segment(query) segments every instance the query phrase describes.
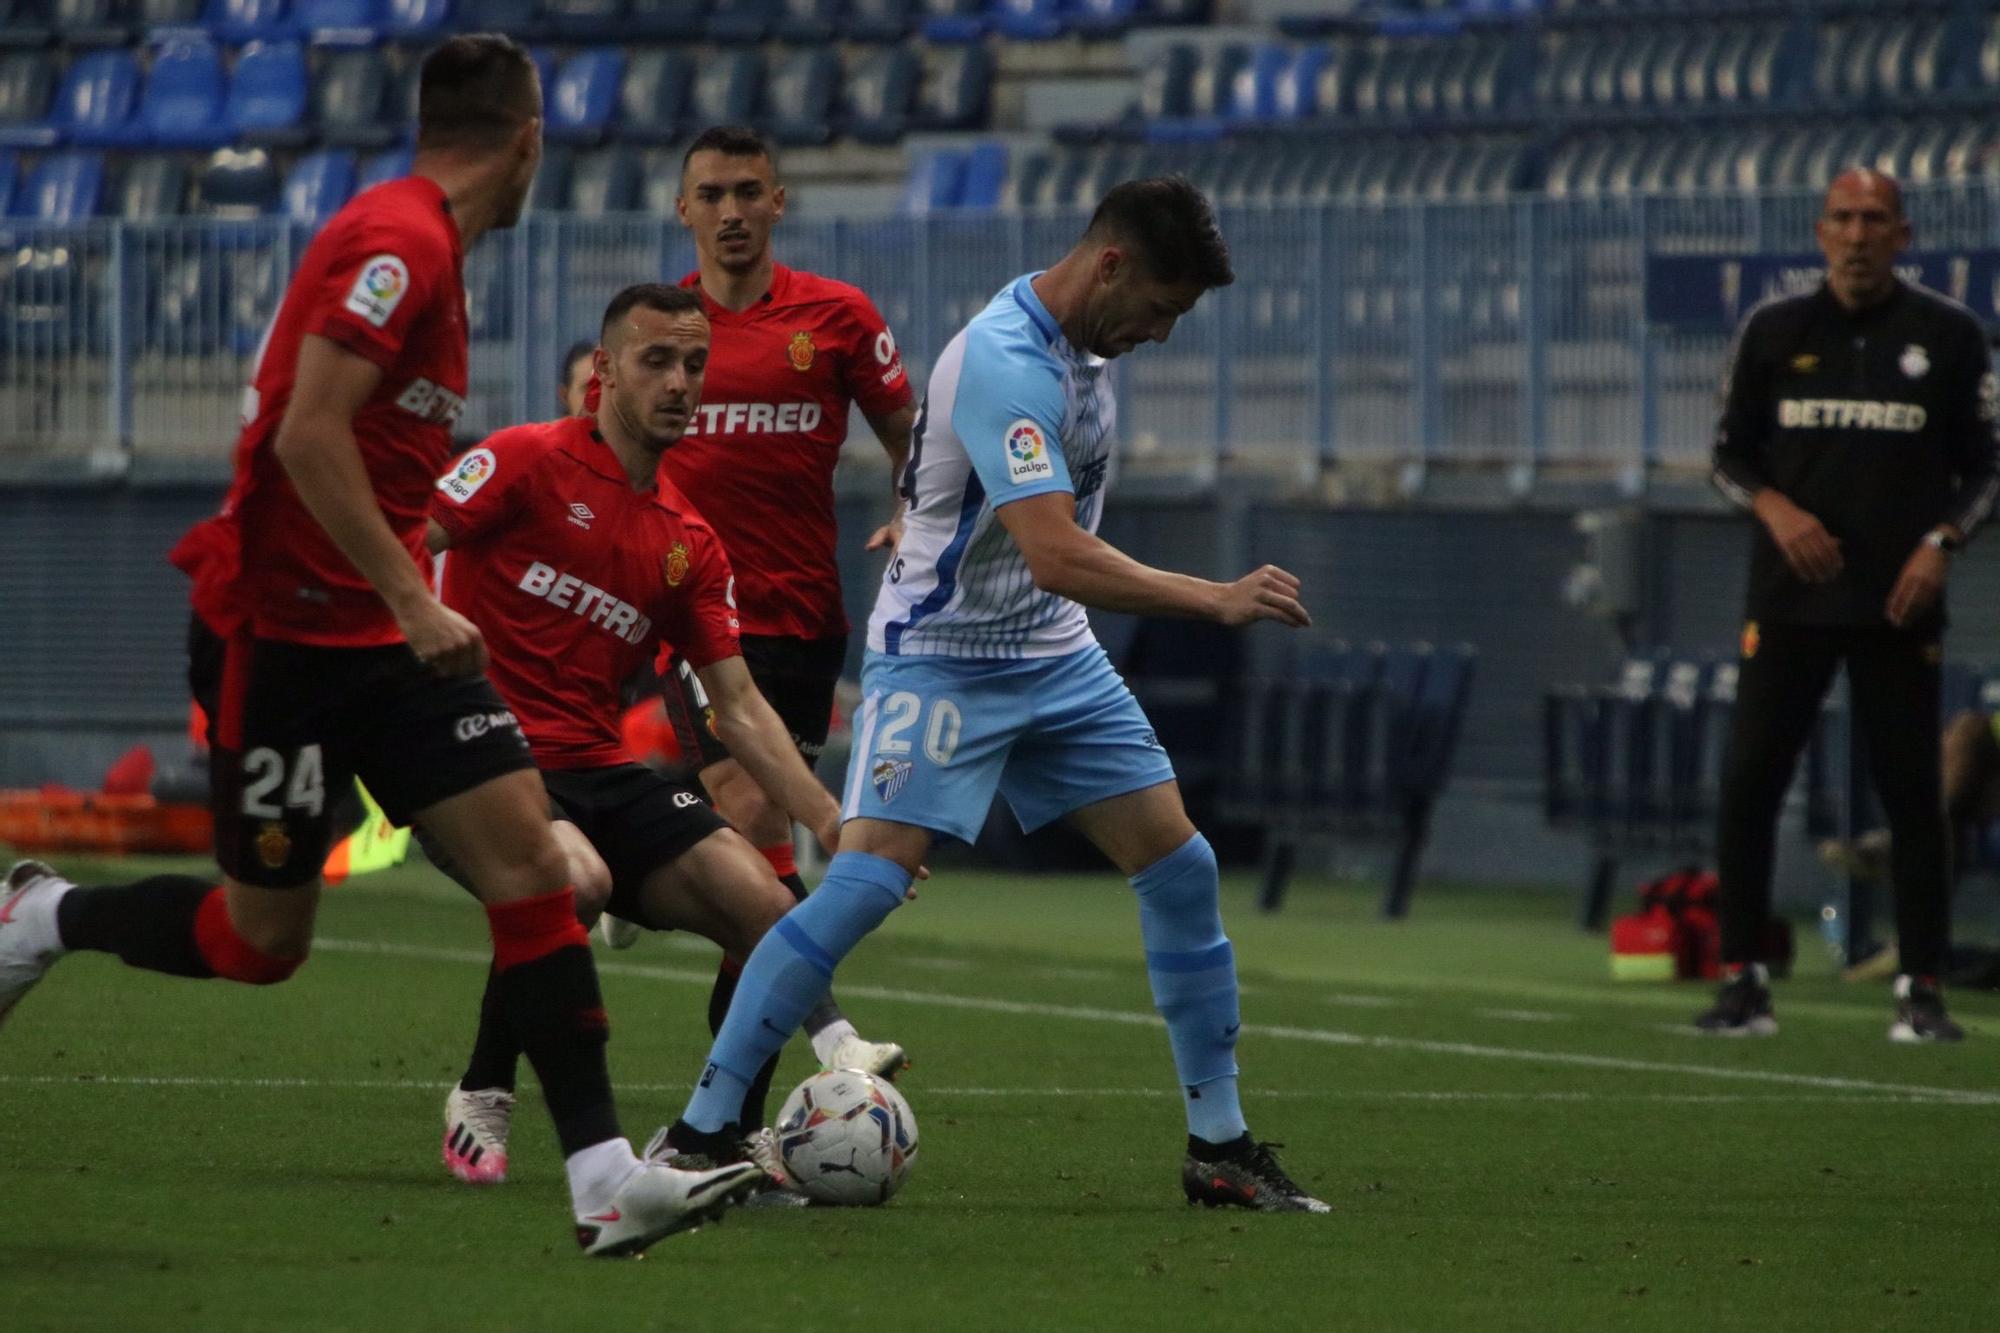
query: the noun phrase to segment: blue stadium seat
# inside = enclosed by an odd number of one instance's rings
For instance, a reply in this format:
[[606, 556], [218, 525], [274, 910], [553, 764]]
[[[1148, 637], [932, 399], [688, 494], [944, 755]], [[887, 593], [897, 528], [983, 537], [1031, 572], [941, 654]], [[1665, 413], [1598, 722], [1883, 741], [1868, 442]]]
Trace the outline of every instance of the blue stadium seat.
[[176, 154], [146, 154], [135, 159], [126, 167], [113, 190], [109, 213], [126, 221], [146, 221], [180, 216], [186, 209], [188, 187], [186, 167]]
[[1198, 25], [1209, 21], [1212, 6], [1211, 0], [1149, 0], [1148, 22], [1164, 24]]
[[39, 222], [65, 225], [83, 221], [98, 215], [105, 188], [105, 166], [102, 156], [94, 152], [68, 151], [44, 157], [24, 186], [18, 188], [14, 204], [14, 214]]
[[268, 153], [262, 149], [221, 148], [209, 157], [199, 177], [198, 192], [202, 211], [216, 217], [244, 219], [259, 216], [270, 211], [278, 201], [281, 181], [278, 172]]
[[1027, 41], [1049, 41], [1065, 35], [1064, 0], [991, 0], [989, 21], [993, 29], [1005, 39]]
[[913, 52], [901, 46], [883, 49], [866, 57], [849, 72], [844, 84], [845, 130], [858, 140], [870, 143], [893, 143], [907, 131], [921, 76], [920, 62]]
[[919, 86], [912, 127], [925, 130], [955, 130], [984, 127], [994, 72], [994, 56], [985, 46], [975, 45], [934, 51]]
[[105, 46], [129, 46], [133, 40], [136, 23], [135, 7], [131, 0], [51, 0], [51, 18], [58, 40], [68, 47]]
[[612, 132], [624, 141], [645, 144], [671, 143], [679, 137], [695, 78], [692, 58], [681, 51], [653, 48], [640, 51], [631, 57], [620, 91], [618, 115]]
[[1252, 57], [1251, 49], [1244, 44], [1232, 43], [1209, 52], [1197, 67], [1190, 85], [1190, 115], [1202, 118], [1219, 117], [1224, 113], [1237, 73], [1249, 63]]
[[236, 140], [278, 145], [294, 145], [305, 142], [309, 133], [304, 127], [310, 83], [304, 51], [297, 42], [253, 43], [240, 52], [232, 77], [222, 119]]
[[612, 40], [623, 35], [627, 18], [627, 0], [541, 0], [541, 30], [553, 40], [591, 42]]
[[413, 151], [407, 146], [388, 149], [363, 161], [358, 169], [355, 187], [355, 193], [409, 175], [412, 166]]
[[1066, 0], [1064, 22], [1070, 32], [1087, 40], [1103, 40], [1121, 37], [1145, 12], [1140, 0]]
[[697, 66], [691, 97], [692, 118], [702, 126], [722, 124], [747, 124], [754, 118], [761, 99], [764, 76], [763, 62], [757, 53], [748, 51], [717, 52]]
[[82, 55], [72, 63], [57, 98], [54, 118], [69, 142], [96, 145], [133, 145], [143, 141], [143, 133], [132, 120], [139, 96], [139, 70], [132, 53], [124, 50], [99, 50]]
[[567, 207], [571, 214], [586, 217], [600, 217], [607, 214], [633, 212], [641, 207], [642, 177], [640, 164], [635, 154], [628, 148], [612, 147], [579, 155], [570, 173]]
[[838, 56], [830, 49], [797, 52], [773, 70], [765, 92], [766, 119], [775, 138], [784, 145], [822, 145], [831, 140], [833, 115], [838, 96], [841, 70]]
[[953, 44], [977, 42], [985, 36], [990, 26], [986, 11], [986, 0], [917, 0], [917, 12], [925, 40], [935, 44]]
[[624, 52], [610, 47], [579, 52], [562, 63], [547, 98], [551, 108], [545, 132], [552, 141], [584, 144], [600, 142], [604, 138], [618, 104], [625, 67]]
[[53, 40], [54, 34], [45, 0], [0, 0], [0, 47], [41, 47]]
[[713, 0], [713, 7], [705, 28], [709, 40], [724, 44], [753, 44], [763, 41], [771, 32], [779, 16], [778, 0]]
[[781, 0], [771, 35], [782, 43], [807, 46], [824, 44], [833, 41], [840, 32], [847, 7], [845, 0]]
[[178, 30], [198, 28], [204, 0], [139, 0], [138, 19], [153, 41], [165, 40], [170, 34], [177, 35]]
[[34, 146], [54, 143], [56, 134], [48, 119], [54, 83], [50, 61], [35, 52], [15, 51], [0, 56], [0, 145]]
[[847, 15], [843, 29], [844, 35], [853, 41], [878, 44], [901, 42], [916, 23], [916, 0], [848, 0]]
[[1223, 117], [1233, 122], [1253, 124], [1267, 122], [1276, 118], [1278, 85], [1281, 77], [1293, 62], [1293, 53], [1285, 46], [1273, 43], [1256, 47], [1250, 59], [1238, 68], [1228, 88], [1219, 91]]
[[1035, 150], [1012, 160], [1000, 198], [1001, 210], [1013, 212], [1037, 208], [1041, 203], [1041, 190], [1055, 169], [1055, 156], [1047, 151]]
[[441, 36], [449, 24], [453, 10], [452, 0], [385, 0], [382, 21], [383, 32], [392, 37], [403, 40]]
[[1192, 113], [1192, 86], [1200, 55], [1191, 44], [1176, 43], [1155, 55], [1140, 72], [1138, 99], [1132, 111], [1141, 122], [1184, 119]]
[[20, 175], [18, 158], [11, 149], [0, 148], [0, 217], [12, 216], [14, 197], [19, 185]]
[[220, 50], [206, 41], [173, 41], [155, 54], [136, 119], [146, 142], [166, 148], [213, 148], [230, 140], [231, 132], [223, 117], [225, 82]]
[[963, 177], [959, 187], [958, 203], [961, 208], [989, 211], [999, 206], [1008, 173], [1008, 152], [1004, 144], [993, 142], [981, 142], [967, 152]]
[[919, 216], [956, 207], [966, 166], [965, 154], [960, 150], [949, 148], [934, 148], [914, 153], [903, 196], [903, 213]]
[[309, 36], [315, 43], [334, 45], [365, 45], [371, 43], [385, 22], [381, 0], [292, 0], [292, 22], [296, 30]]
[[203, 21], [217, 39], [229, 43], [241, 43], [256, 40], [278, 40], [294, 35], [296, 30], [287, 12], [288, 0], [210, 0]]
[[631, 35], [651, 40], [682, 43], [690, 41], [693, 35], [701, 30], [708, 10], [708, 0], [631, 0], [626, 20]]
[[1329, 47], [1315, 45], [1299, 49], [1275, 77], [1272, 90], [1272, 114], [1276, 119], [1289, 121], [1313, 118], [1319, 112], [1318, 97], [1321, 75], [1334, 56]]
[[351, 152], [329, 149], [301, 157], [285, 176], [280, 199], [280, 211], [295, 222], [317, 229], [351, 197], [356, 188], [357, 172], [355, 158]]
[[311, 118], [323, 142], [337, 147], [380, 148], [398, 140], [407, 124], [398, 105], [392, 111], [390, 70], [379, 51], [370, 50], [332, 52], [323, 59], [318, 77], [311, 87]]

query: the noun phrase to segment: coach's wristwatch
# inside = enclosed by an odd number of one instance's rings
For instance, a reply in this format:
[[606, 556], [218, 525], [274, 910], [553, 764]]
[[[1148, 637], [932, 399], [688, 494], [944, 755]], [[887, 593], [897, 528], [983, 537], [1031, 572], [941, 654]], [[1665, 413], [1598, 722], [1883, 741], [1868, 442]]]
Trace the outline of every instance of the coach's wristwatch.
[[1939, 527], [1930, 531], [1924, 539], [1924, 543], [1948, 554], [1954, 553], [1959, 550], [1962, 544], [1961, 540], [1945, 527]]

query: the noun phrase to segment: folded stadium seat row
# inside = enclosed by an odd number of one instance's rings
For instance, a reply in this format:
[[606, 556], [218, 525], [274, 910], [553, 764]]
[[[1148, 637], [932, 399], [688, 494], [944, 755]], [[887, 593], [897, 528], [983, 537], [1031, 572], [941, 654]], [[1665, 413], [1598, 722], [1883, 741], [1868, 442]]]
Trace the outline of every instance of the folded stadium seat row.
[[51, 99], [48, 61], [29, 52], [0, 57], [0, 144], [47, 148], [64, 142], [111, 147], [208, 147], [265, 136], [305, 138], [300, 128], [307, 109], [308, 68], [303, 49], [295, 42], [251, 43], [238, 53], [233, 73], [225, 68], [221, 49], [208, 42], [175, 38], [157, 48], [145, 75], [131, 51], [93, 51], [73, 61]]
[[903, 196], [903, 212], [916, 216], [951, 210], [989, 211], [999, 206], [1007, 175], [1008, 154], [1004, 145], [988, 142], [965, 149], [937, 148], [915, 153]]
[[1544, 112], [1578, 112], [1594, 116], [1615, 112], [1655, 113], [1703, 108], [1766, 108], [1794, 100], [1806, 88], [1813, 37], [1807, 28], [1779, 19], [1755, 19], [1741, 22], [1704, 22], [1559, 29], [1543, 34], [1533, 84], [1535, 105]]
[[1831, 18], [1819, 25], [1811, 88], [1818, 100], [1854, 111], [1881, 104], [1912, 104], [1914, 108], [1975, 84], [1982, 32], [1979, 25], [1964, 13], [1908, 13], [1901, 15], [1850, 15]]
[[0, 214], [39, 222], [66, 226], [101, 216], [136, 222], [191, 216], [252, 217], [275, 213], [314, 227], [320, 224], [360, 189], [409, 172], [408, 150], [394, 150], [361, 164], [351, 152], [331, 148], [303, 155], [283, 171], [263, 149], [223, 149], [198, 160], [179, 153], [145, 153], [118, 164], [95, 150], [70, 150], [44, 155], [29, 169], [8, 150], [0, 149]]

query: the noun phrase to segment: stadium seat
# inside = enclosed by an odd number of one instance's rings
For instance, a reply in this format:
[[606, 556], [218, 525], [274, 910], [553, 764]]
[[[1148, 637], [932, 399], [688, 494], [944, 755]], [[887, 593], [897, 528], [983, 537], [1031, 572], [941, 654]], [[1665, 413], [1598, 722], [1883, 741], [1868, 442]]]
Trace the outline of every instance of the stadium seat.
[[977, 42], [985, 36], [990, 26], [987, 14], [986, 0], [917, 0], [917, 14], [924, 38], [933, 44], [951, 44]]
[[669, 148], [646, 149], [641, 156], [640, 207], [657, 218], [674, 218], [680, 183], [681, 151]]
[[132, 43], [136, 26], [136, 14], [132, 0], [51, 0], [51, 19], [58, 41], [68, 47], [107, 46], [127, 46]]
[[413, 153], [409, 147], [390, 148], [363, 161], [358, 169], [355, 189], [356, 193], [408, 175], [412, 167]]
[[755, 115], [760, 101], [764, 76], [764, 66], [758, 53], [744, 51], [717, 52], [697, 66], [691, 94], [692, 117], [702, 126], [749, 123]]
[[127, 166], [112, 192], [108, 213], [126, 221], [140, 222], [181, 216], [186, 209], [188, 182], [185, 166], [178, 156], [167, 154], [148, 154], [135, 159]]
[[292, 0], [292, 21], [296, 30], [321, 45], [367, 45], [373, 42], [384, 21], [380, 0]]
[[402, 40], [440, 36], [449, 24], [453, 10], [452, 0], [384, 0], [382, 26], [386, 35]]
[[770, 34], [779, 17], [777, 0], [713, 0], [712, 8], [704, 29], [709, 40], [724, 44], [754, 44], [762, 41]]
[[1156, 55], [1140, 72], [1140, 93], [1135, 109], [1142, 121], [1179, 120], [1192, 114], [1192, 84], [1200, 59], [1195, 47], [1185, 43], [1176, 43]]
[[1067, 26], [1064, 15], [1064, 0], [991, 0], [990, 21], [993, 28], [1003, 38], [1022, 41], [1049, 41], [1065, 35]]
[[1039, 208], [1045, 183], [1055, 170], [1056, 158], [1051, 152], [1036, 150], [1015, 157], [1011, 162], [1000, 196], [999, 206], [1002, 211], [1017, 212]]
[[322, 150], [300, 158], [286, 175], [281, 191], [280, 211], [295, 222], [317, 229], [343, 205], [355, 191], [357, 174], [354, 154], [343, 150]]
[[1248, 60], [1238, 67], [1227, 88], [1218, 90], [1219, 109], [1224, 119], [1239, 124], [1260, 124], [1276, 119], [1278, 80], [1294, 60], [1292, 51], [1281, 44], [1268, 43], [1255, 48]]
[[1149, 0], [1147, 17], [1149, 22], [1163, 24], [1197, 25], [1208, 22], [1212, 7], [1211, 0]]
[[920, 216], [956, 207], [966, 165], [965, 154], [955, 148], [934, 148], [912, 154], [913, 160], [905, 185], [902, 211], [911, 215]]
[[312, 119], [322, 140], [333, 147], [380, 148], [398, 140], [404, 129], [400, 106], [391, 110], [391, 73], [380, 52], [372, 50], [339, 51], [326, 56], [311, 89]]
[[650, 40], [687, 44], [702, 30], [708, 7], [707, 0], [630, 0], [626, 21], [630, 35]]
[[279, 174], [268, 153], [262, 149], [222, 148], [209, 157], [198, 180], [198, 192], [202, 211], [212, 216], [246, 220], [269, 212], [278, 200], [280, 185]]
[[0, 47], [22, 47], [35, 48], [47, 45], [55, 37], [45, 0], [0, 0]]
[[129, 50], [100, 50], [80, 55], [69, 68], [56, 101], [55, 120], [66, 138], [74, 143], [96, 145], [133, 145], [143, 141], [143, 133], [132, 120], [139, 94], [138, 65]]
[[223, 116], [225, 81], [220, 51], [207, 41], [173, 41], [156, 52], [136, 117], [146, 142], [164, 148], [214, 148], [230, 140], [231, 131]]
[[105, 166], [102, 156], [94, 152], [70, 151], [45, 156], [23, 186], [19, 187], [14, 204], [14, 214], [39, 222], [65, 225], [83, 221], [98, 215], [105, 188]]
[[974, 45], [933, 51], [919, 86], [912, 128], [937, 131], [979, 128], [985, 123], [994, 71], [994, 56], [986, 47]]
[[916, 21], [916, 0], [847, 0], [847, 15], [843, 29], [844, 35], [853, 41], [876, 44], [899, 43], [910, 32]]
[[893, 47], [869, 55], [848, 73], [844, 89], [845, 131], [866, 143], [894, 143], [907, 131], [921, 75], [919, 59], [907, 48]]
[[626, 0], [542, 0], [540, 31], [557, 40], [583, 42], [609, 41], [624, 35], [627, 6]]
[[280, 40], [296, 34], [287, 12], [288, 0], [210, 0], [203, 20], [217, 40], [234, 44], [258, 40]]
[[600, 217], [607, 214], [632, 212], [640, 209], [642, 196], [641, 166], [636, 156], [630, 149], [615, 146], [579, 155], [570, 173], [567, 203], [568, 213], [583, 217]]
[[814, 46], [832, 42], [840, 33], [847, 6], [844, 0], [779, 0], [771, 32], [773, 38], [782, 43], [801, 46]]
[[1197, 66], [1189, 87], [1190, 115], [1199, 118], [1213, 118], [1223, 115], [1237, 73], [1251, 61], [1251, 48], [1239, 43], [1231, 43], [1211, 51]]
[[1066, 0], [1064, 22], [1070, 32], [1087, 40], [1107, 40], [1123, 36], [1145, 11], [1140, 0]]
[[1288, 121], [1310, 119], [1319, 113], [1317, 100], [1320, 80], [1323, 71], [1333, 58], [1331, 49], [1324, 46], [1308, 46], [1296, 52], [1274, 79], [1271, 97], [1271, 112], [1276, 119]]
[[304, 126], [310, 82], [303, 48], [296, 42], [250, 44], [240, 53], [232, 76], [223, 116], [224, 123], [237, 141], [290, 146], [305, 142], [310, 135]]
[[548, 138], [557, 142], [588, 144], [602, 141], [616, 109], [625, 70], [625, 56], [618, 49], [600, 48], [579, 52], [562, 63], [548, 96], [550, 108], [546, 131]]
[[797, 52], [773, 70], [765, 93], [767, 119], [773, 136], [783, 145], [823, 145], [833, 137], [832, 123], [841, 70], [838, 56], [830, 49]]
[[575, 157], [569, 148], [552, 145], [545, 149], [542, 163], [536, 174], [528, 200], [528, 210], [537, 213], [560, 212], [568, 202], [570, 179]]
[[1003, 143], [983, 142], [972, 147], [967, 153], [963, 178], [959, 187], [958, 205], [965, 209], [992, 210], [999, 205], [1008, 173], [1008, 151]]
[[138, 19], [153, 40], [162, 40], [164, 35], [161, 30], [193, 29], [198, 27], [204, 0], [140, 0], [138, 8]]
[[50, 61], [34, 52], [16, 51], [0, 56], [0, 145], [28, 146], [47, 145], [55, 141], [56, 133], [47, 121], [54, 84]]
[[18, 158], [11, 149], [0, 148], [0, 217], [12, 216], [14, 199], [20, 183], [20, 172]]
[[637, 52], [631, 57], [620, 89], [618, 113], [613, 129], [614, 136], [626, 141], [643, 144], [672, 143], [679, 135], [694, 80], [693, 60], [684, 52], [654, 48]]

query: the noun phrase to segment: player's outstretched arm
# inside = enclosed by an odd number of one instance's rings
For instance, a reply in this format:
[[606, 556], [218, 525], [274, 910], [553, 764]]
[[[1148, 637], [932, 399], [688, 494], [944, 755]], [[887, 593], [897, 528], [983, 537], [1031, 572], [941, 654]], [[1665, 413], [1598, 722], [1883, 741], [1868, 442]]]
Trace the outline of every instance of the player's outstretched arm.
[[1024, 555], [1037, 588], [1093, 608], [1123, 613], [1180, 616], [1207, 619], [1234, 626], [1265, 619], [1300, 628], [1311, 626], [1310, 617], [1298, 598], [1300, 580], [1284, 570], [1267, 564], [1227, 585], [1154, 568], [1137, 561], [1075, 524], [1073, 496], [1066, 492], [1049, 492], [1002, 505], [996, 515]]
[[373, 586], [393, 614], [417, 656], [447, 674], [469, 674], [483, 669], [485, 648], [476, 627], [435, 600], [411, 556], [395, 536], [378, 505], [351, 424], [378, 386], [383, 373], [377, 365], [320, 335], [308, 334], [302, 340], [292, 394], [273, 446], [275, 454], [309, 512], [357, 571]]
[[695, 670], [713, 708], [716, 734], [734, 758], [766, 794], [797, 821], [810, 827], [829, 856], [838, 850], [840, 807], [805, 765], [782, 721], [762, 696], [741, 656], [731, 656]]

